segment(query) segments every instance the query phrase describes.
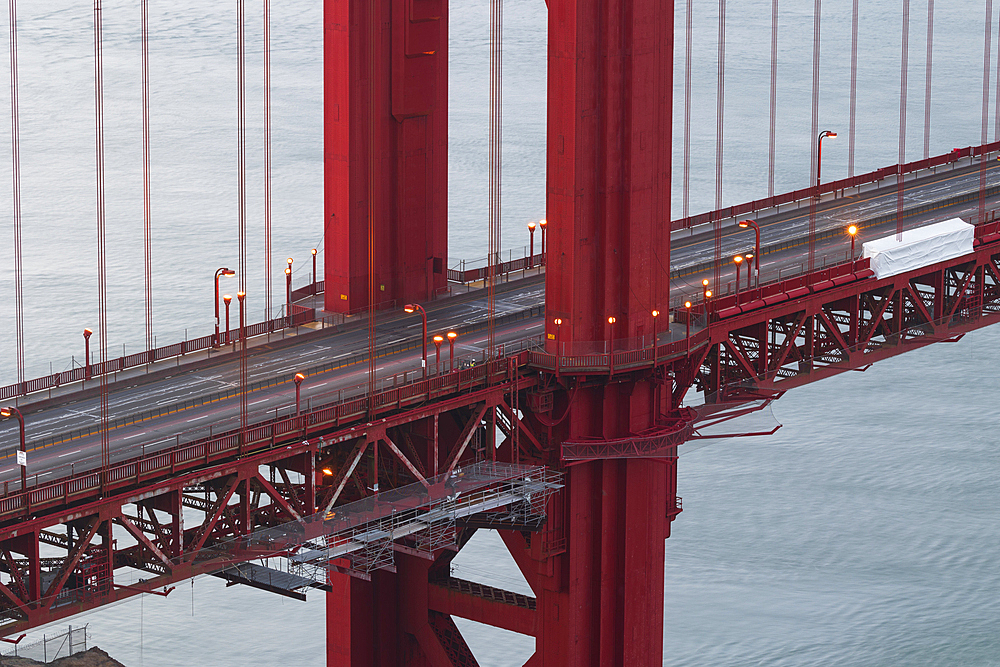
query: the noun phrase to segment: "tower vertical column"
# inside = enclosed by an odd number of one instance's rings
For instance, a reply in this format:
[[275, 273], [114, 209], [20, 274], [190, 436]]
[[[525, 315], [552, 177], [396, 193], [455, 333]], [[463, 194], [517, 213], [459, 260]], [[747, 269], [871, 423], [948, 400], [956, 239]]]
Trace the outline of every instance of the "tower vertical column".
[[[369, 202], [373, 205], [375, 290], [377, 303], [426, 301], [446, 286], [447, 244], [447, 63], [448, 9], [446, 0], [324, 0], [324, 39], [325, 309], [341, 313], [368, 307]], [[374, 162], [374, 179], [369, 176]]]
[[[652, 311], [669, 312], [671, 124], [672, 116], [673, 0], [549, 0], [547, 208], [549, 235], [546, 281], [547, 341], [553, 353], [555, 340], [584, 349], [635, 349], [648, 345], [653, 331]], [[662, 665], [664, 543], [675, 508], [676, 470], [673, 460], [606, 459], [572, 465], [566, 475], [566, 552], [539, 561], [537, 662], [541, 665]], [[652, 372], [644, 377], [629, 375], [601, 385], [590, 381], [558, 397], [554, 415], [568, 409], [568, 417], [551, 431], [556, 443], [567, 439], [612, 440], [650, 431], [673, 406], [662, 403]]]

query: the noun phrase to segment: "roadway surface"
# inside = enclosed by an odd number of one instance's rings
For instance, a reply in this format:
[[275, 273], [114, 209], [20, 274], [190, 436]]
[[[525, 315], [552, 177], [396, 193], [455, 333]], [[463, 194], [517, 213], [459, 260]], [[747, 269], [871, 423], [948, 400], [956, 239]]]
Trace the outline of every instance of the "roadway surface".
[[[111, 460], [115, 462], [233, 428], [239, 423], [239, 397], [217, 398], [238, 388], [238, 360], [235, 355], [222, 355], [209, 367], [185, 371], [183, 364], [173, 376], [157, 379], [135, 377], [112, 384], [109, 402], [110, 418], [140, 418], [142, 412], [157, 408], [170, 413], [110, 430]], [[336, 332], [313, 334], [286, 346], [263, 345], [251, 349], [248, 364], [249, 383], [298, 372], [343, 359], [345, 364], [324, 372], [311, 373], [301, 386], [302, 409], [366, 392], [368, 363], [348, 363], [368, 349], [367, 327], [362, 324]], [[28, 443], [29, 480], [41, 482], [100, 465], [100, 434], [79, 434], [99, 425], [99, 396], [83, 397], [77, 392], [44, 402], [44, 408], [33, 411], [30, 403], [23, 402]], [[384, 387], [420, 375], [420, 316], [389, 312], [378, 319], [378, 347], [409, 343], [410, 349], [378, 359], [377, 376]], [[838, 228], [896, 212], [896, 186], [822, 201], [817, 208], [817, 232]], [[931, 177], [907, 183], [904, 208], [912, 208], [979, 189], [979, 167], [943, 172]], [[483, 322], [487, 314], [485, 291], [440, 300], [427, 305], [429, 335]], [[710, 225], [672, 233], [671, 265], [676, 270], [694, 267], [714, 258], [714, 237]], [[250, 424], [294, 411], [295, 391], [292, 381], [250, 392], [248, 400]], [[537, 277], [500, 286], [497, 298], [497, 315], [516, 313], [544, 304], [544, 283]], [[757, 219], [762, 231], [761, 245], [808, 234], [809, 206]], [[20, 487], [20, 473], [13, 456], [19, 442], [15, 420], [0, 423], [0, 478], [12, 491]], [[804, 262], [804, 244], [762, 257], [761, 283], [796, 274]], [[496, 342], [521, 347], [542, 334], [543, 318], [538, 316], [497, 327]], [[905, 218], [906, 229], [958, 216], [974, 223], [978, 216], [978, 201], [972, 201]], [[851, 246], [847, 235], [816, 243], [816, 266], [844, 262]], [[723, 258], [753, 248], [753, 232], [730, 225], [725, 231]], [[486, 341], [486, 331], [460, 336], [455, 345], [456, 359], [481, 359]], [[711, 271], [691, 273], [673, 281], [670, 289], [676, 300], [700, 294], [702, 278], [712, 278]], [[895, 233], [895, 221], [864, 230], [864, 238], [857, 238], [857, 255], [864, 241]], [[722, 273], [722, 295], [734, 289], [735, 267], [728, 261]], [[1000, 182], [1000, 166], [990, 162], [988, 185]], [[434, 347], [429, 345], [429, 373], [435, 370]], [[987, 199], [987, 210], [1000, 203], [1000, 196]], [[442, 346], [443, 366], [447, 364], [448, 347]]]

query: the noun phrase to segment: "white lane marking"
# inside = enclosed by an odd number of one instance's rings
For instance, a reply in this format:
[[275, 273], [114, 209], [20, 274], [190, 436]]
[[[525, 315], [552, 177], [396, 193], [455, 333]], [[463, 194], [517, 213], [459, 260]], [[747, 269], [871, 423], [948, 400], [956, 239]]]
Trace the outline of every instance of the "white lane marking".
[[42, 473], [36, 475], [36, 477], [40, 477], [44, 476], [49, 475], [51, 474], [51, 470], [50, 472], [46, 472]]
[[271, 399], [267, 398], [266, 398], [253, 402], [249, 403], [250, 406], [265, 402], [266, 402]]
[[56, 456], [59, 458], [61, 458], [75, 454], [79, 453], [83, 450], [75, 450], [77, 451], [70, 452]]
[[187, 420], [187, 422], [190, 422], [210, 417], [212, 415], [208, 414], [207, 414], [202, 416]]
[[145, 435], [145, 433], [137, 433], [137, 434], [126, 436], [123, 438], [121, 439], [129, 439], [142, 436], [143, 435]]
[[13, 468], [9, 468], [11, 469], [7, 469], [0, 471], [0, 475], [5, 474], [9, 472], [13, 471]]

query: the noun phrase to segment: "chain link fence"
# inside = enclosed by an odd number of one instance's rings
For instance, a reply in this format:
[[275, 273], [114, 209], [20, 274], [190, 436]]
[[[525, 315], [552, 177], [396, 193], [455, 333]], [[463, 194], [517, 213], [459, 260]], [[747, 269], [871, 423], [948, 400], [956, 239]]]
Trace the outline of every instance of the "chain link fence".
[[43, 634], [42, 639], [28, 643], [14, 644], [12, 648], [3, 650], [0, 656], [0, 667], [5, 664], [5, 658], [14, 657], [27, 658], [44, 663], [49, 663], [59, 658], [65, 657], [88, 650], [88, 625], [80, 627], [69, 626], [66, 632], [56, 635]]

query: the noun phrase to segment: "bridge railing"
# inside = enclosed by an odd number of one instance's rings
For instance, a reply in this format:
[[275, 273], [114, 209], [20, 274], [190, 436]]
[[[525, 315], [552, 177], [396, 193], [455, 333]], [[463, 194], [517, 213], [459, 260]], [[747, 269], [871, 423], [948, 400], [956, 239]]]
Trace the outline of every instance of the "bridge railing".
[[31, 486], [27, 489], [9, 493], [0, 499], [0, 519], [113, 492], [122, 488], [150, 483], [155, 479], [184, 472], [227, 459], [273, 448], [291, 440], [304, 440], [316, 434], [438, 399], [516, 380], [519, 376], [518, 369], [528, 362], [528, 352], [521, 352], [515, 355], [452, 371], [374, 393], [349, 397], [336, 403], [321, 405], [296, 415], [266, 419], [243, 430], [237, 429], [133, 457], [102, 470], [73, 471], [60, 479]]
[[760, 211], [775, 208], [779, 206], [877, 182], [887, 179], [957, 162], [964, 158], [980, 156], [1000, 150], [1000, 141], [983, 145], [956, 149], [948, 153], [899, 165], [888, 166], [865, 174], [826, 183], [745, 203], [675, 220], [671, 223], [671, 230], [687, 229], [699, 225], [744, 216], [752, 215]]
[[[65, 385], [110, 374], [212, 348], [233, 345], [239, 340], [239, 327], [220, 332], [218, 340], [211, 334], [108, 360], [75, 367], [69, 370], [0, 387], [0, 401], [41, 391], [58, 388]], [[315, 321], [316, 317], [315, 309], [293, 304], [290, 316], [283, 316], [245, 326], [246, 334], [248, 338], [296, 327]]]
[[[465, 284], [487, 279], [489, 272], [489, 263], [487, 257], [476, 260], [461, 260], [456, 267], [447, 269], [447, 281]], [[495, 263], [495, 276], [502, 277], [514, 273], [545, 265], [545, 254], [535, 253], [529, 257], [526, 248], [522, 257], [514, 258], [510, 256], [511, 251], [507, 251], [510, 258], [506, 261], [499, 261]], [[479, 264], [483, 265], [470, 267], [469, 264]]]

